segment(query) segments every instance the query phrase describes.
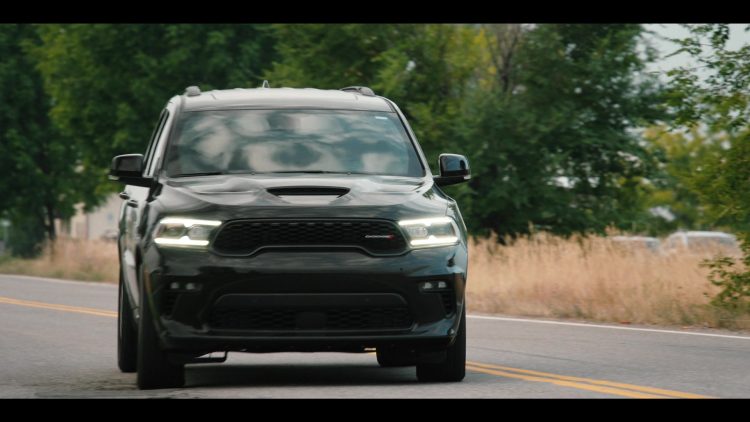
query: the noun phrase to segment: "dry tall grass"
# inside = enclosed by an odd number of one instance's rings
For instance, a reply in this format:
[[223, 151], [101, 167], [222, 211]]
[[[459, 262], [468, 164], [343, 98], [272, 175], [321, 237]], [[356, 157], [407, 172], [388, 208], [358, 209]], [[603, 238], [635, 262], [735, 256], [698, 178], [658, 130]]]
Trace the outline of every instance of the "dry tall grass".
[[8, 273], [87, 281], [100, 281], [117, 282], [118, 276], [117, 243], [100, 240], [87, 240], [60, 238], [55, 243], [46, 245], [41, 256], [35, 259], [11, 259], [0, 263], [0, 273]]
[[627, 247], [602, 237], [563, 239], [546, 235], [537, 235], [530, 239], [522, 238], [505, 247], [492, 240], [473, 240], [470, 249], [469, 280], [467, 290], [468, 309], [478, 312], [581, 319], [599, 321], [671, 325], [692, 325], [749, 328], [747, 320], [727, 316], [708, 305], [717, 288], [707, 281], [708, 270], [700, 266], [701, 261], [714, 255], [717, 251], [696, 254], [684, 253], [664, 255], [651, 252], [646, 249]]

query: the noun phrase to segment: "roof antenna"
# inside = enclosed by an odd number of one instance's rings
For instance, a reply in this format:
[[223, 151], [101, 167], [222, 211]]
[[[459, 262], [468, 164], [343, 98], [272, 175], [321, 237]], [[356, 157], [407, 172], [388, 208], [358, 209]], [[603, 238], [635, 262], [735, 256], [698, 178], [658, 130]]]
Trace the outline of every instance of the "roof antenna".
[[267, 80], [263, 80], [263, 82], [261, 88], [270, 88], [269, 83]]

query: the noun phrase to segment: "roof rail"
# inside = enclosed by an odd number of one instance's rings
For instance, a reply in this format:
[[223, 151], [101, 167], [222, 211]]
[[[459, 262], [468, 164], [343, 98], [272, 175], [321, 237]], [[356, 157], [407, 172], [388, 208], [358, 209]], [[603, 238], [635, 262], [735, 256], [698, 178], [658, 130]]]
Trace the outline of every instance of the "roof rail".
[[197, 86], [188, 86], [185, 90], [184, 94], [188, 96], [189, 97], [198, 96], [202, 93], [201, 92], [200, 88]]
[[374, 92], [371, 88], [363, 86], [350, 86], [348, 87], [342, 88], [339, 90], [350, 92], [348, 91], [353, 91], [365, 96], [375, 96]]

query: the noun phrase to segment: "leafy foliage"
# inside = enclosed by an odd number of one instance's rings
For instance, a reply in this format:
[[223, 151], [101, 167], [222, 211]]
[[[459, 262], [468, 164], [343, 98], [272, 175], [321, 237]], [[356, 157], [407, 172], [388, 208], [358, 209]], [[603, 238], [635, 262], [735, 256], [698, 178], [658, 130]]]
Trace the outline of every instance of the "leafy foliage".
[[188, 85], [199, 85], [204, 89], [260, 86], [262, 69], [269, 65], [273, 55], [273, 38], [266, 27], [253, 25], [156, 25], [81, 24], [77, 25], [44, 25], [37, 28], [44, 42], [32, 50], [44, 79], [46, 89], [56, 102], [50, 114], [64, 134], [74, 141], [81, 154], [81, 167], [89, 182], [84, 188], [88, 204], [96, 204], [104, 192], [110, 191], [116, 187], [105, 182], [108, 165], [113, 155], [145, 151], [149, 135], [167, 99], [183, 92]]
[[375, 78], [380, 67], [379, 59], [398, 39], [414, 29], [415, 25], [351, 24], [336, 25], [316, 24], [307, 25], [286, 24], [273, 26], [277, 40], [276, 47], [278, 61], [266, 73], [266, 77], [274, 87], [284, 86], [293, 87], [313, 87], [323, 89], [337, 89], [350, 85], [374, 86]]
[[684, 133], [671, 131], [668, 127], [661, 125], [648, 128], [643, 135], [649, 143], [648, 152], [659, 161], [660, 170], [644, 190], [644, 206], [649, 209], [660, 209], [662, 215], [649, 217], [642, 223], [644, 230], [656, 235], [660, 235], [679, 230], [711, 230], [717, 228], [729, 229], [730, 225], [709, 204], [705, 204], [695, 189], [695, 172], [703, 170], [707, 161], [722, 154], [725, 137], [714, 133], [703, 133], [695, 127]]
[[54, 218], [68, 218], [72, 213], [74, 204], [79, 198], [77, 183], [80, 179], [74, 165], [77, 155], [76, 149], [58, 132], [49, 120], [50, 99], [44, 91], [41, 76], [35, 68], [35, 62], [25, 51], [38, 45], [39, 40], [33, 28], [25, 25], [5, 25], [0, 25], [0, 54], [4, 58], [0, 63], [0, 167], [4, 173], [0, 180], [0, 215], [4, 215], [12, 221], [11, 244], [14, 253], [26, 256], [37, 254], [39, 243], [46, 237], [55, 238]]
[[[697, 65], [693, 67], [680, 67], [667, 73], [672, 79], [672, 88], [669, 92], [669, 104], [677, 109], [677, 124], [691, 126], [700, 123], [719, 129], [732, 132], [746, 128], [750, 114], [750, 104], [748, 100], [748, 88], [750, 84], [750, 43], [736, 50], [726, 49], [730, 28], [725, 24], [721, 25], [688, 25], [691, 34], [688, 38], [675, 40], [681, 47], [672, 54], [688, 53], [696, 60]], [[702, 73], [706, 78], [701, 78]]]
[[721, 257], [707, 263], [712, 270], [711, 281], [722, 288], [721, 293], [714, 298], [714, 304], [732, 311], [750, 312], [750, 130], [733, 138], [729, 149], [718, 157], [713, 157], [705, 167], [696, 173], [694, 183], [702, 197], [722, 218], [730, 223], [738, 233], [743, 254], [743, 258]]
[[[703, 203], [708, 204], [713, 213], [738, 232], [744, 256], [741, 260], [728, 257], [720, 258], [708, 263], [712, 270], [712, 281], [724, 289], [715, 299], [714, 304], [733, 310], [742, 309], [741, 302], [746, 312], [750, 286], [750, 210], [750, 129], [750, 107], [748, 100], [750, 93], [750, 44], [735, 50], [727, 50], [726, 45], [730, 28], [726, 25], [696, 25], [688, 27], [692, 36], [679, 41], [681, 49], [694, 57], [701, 66], [697, 68], [681, 68], [670, 72], [672, 79], [670, 102], [677, 110], [678, 124], [688, 127], [706, 128], [712, 132], [722, 134], [728, 147], [708, 157], [703, 166], [697, 168], [692, 178], [692, 184]], [[703, 80], [697, 74], [702, 71], [709, 72]]]
[[609, 225], [626, 226], [642, 211], [638, 205], [636, 192], [643, 178], [652, 172], [654, 163], [631, 129], [650, 123], [660, 116], [658, 88], [655, 81], [638, 77], [644, 62], [635, 51], [641, 28], [635, 25], [544, 25], [527, 33], [519, 50], [514, 71], [516, 84], [504, 89], [495, 88], [477, 102], [472, 114], [478, 117], [470, 136], [474, 141], [473, 162], [479, 173], [470, 185], [476, 198], [472, 212], [479, 227], [490, 228], [501, 234], [525, 233], [529, 224], [558, 233], [602, 231]]
[[[712, 304], [718, 307], [737, 314], [750, 313], [750, 284], [747, 271], [737, 267], [741, 265], [747, 268], [750, 263], [747, 258], [740, 261], [728, 256], [725, 256], [706, 261], [702, 264], [710, 269], [709, 279], [711, 283], [721, 288], [720, 292], [712, 299]], [[744, 253], [748, 254], [746, 248]]]

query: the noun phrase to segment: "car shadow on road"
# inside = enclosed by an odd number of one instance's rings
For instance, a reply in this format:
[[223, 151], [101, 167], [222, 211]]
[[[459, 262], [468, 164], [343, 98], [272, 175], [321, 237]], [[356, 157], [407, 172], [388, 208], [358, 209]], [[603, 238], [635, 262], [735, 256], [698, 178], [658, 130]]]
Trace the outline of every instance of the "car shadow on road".
[[390, 368], [382, 368], [375, 364], [291, 364], [244, 364], [192, 365], [186, 367], [186, 379], [185, 388], [194, 388], [232, 386], [263, 387], [319, 386], [378, 385], [398, 385], [413, 384], [417, 382], [414, 367]]

